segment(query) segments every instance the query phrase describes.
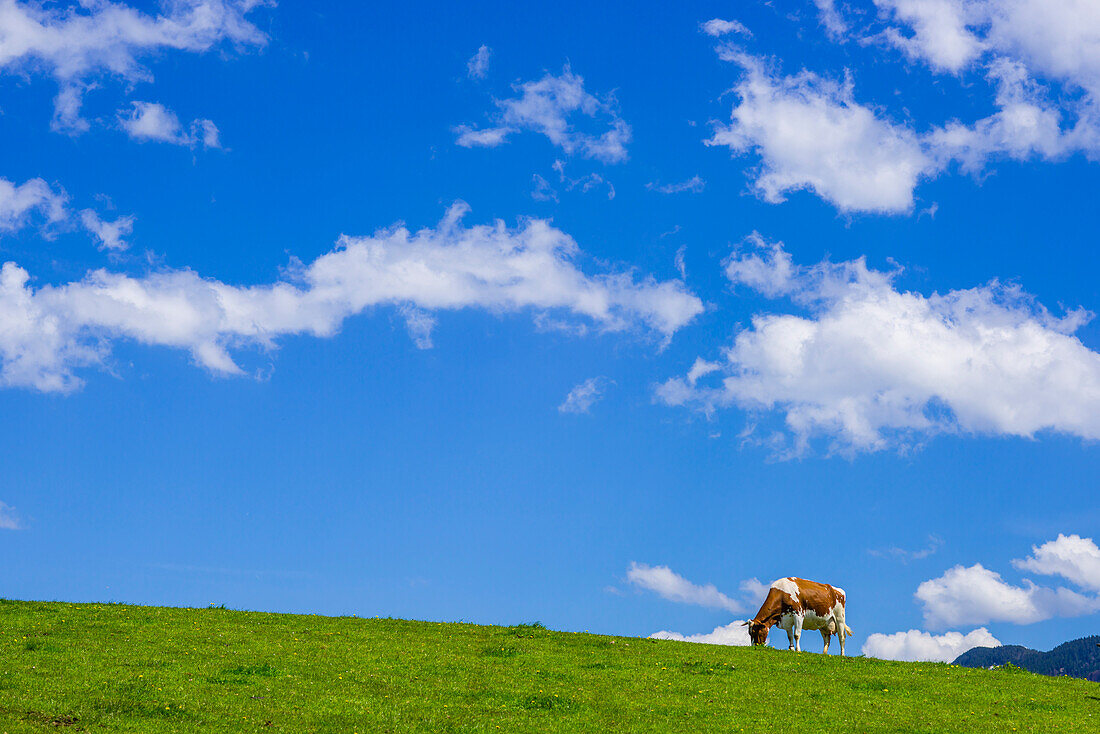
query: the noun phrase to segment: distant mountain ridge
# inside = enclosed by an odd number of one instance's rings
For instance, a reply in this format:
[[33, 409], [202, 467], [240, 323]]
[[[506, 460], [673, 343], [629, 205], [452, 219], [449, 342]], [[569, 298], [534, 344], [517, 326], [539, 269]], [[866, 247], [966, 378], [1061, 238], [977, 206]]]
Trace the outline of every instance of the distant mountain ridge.
[[1057, 676], [1063, 675], [1100, 682], [1100, 634], [1066, 642], [1047, 652], [1039, 651], [1017, 645], [974, 648], [957, 657], [953, 664], [974, 668], [987, 668], [1011, 663], [1032, 672], [1044, 675]]

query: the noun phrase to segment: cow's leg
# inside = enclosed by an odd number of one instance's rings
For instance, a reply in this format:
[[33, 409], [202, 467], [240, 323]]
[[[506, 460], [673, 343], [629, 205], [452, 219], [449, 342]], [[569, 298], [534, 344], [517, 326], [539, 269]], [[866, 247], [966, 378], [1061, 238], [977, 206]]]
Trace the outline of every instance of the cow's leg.
[[795, 634], [793, 625], [785, 631], [787, 632], [789, 641], [789, 649], [794, 650], [796, 645]]
[[802, 615], [795, 615], [792, 627], [794, 642], [794, 649], [796, 652], [800, 652], [800, 638], [803, 627], [803, 619]]
[[830, 640], [831, 636], [827, 628], [823, 628], [820, 630], [823, 638], [824, 646], [823, 654], [828, 654], [830, 644]]
[[844, 607], [838, 605], [834, 611], [834, 615], [836, 622], [836, 633], [838, 637], [840, 648], [840, 652], [841, 656], [845, 656], [846, 629]]

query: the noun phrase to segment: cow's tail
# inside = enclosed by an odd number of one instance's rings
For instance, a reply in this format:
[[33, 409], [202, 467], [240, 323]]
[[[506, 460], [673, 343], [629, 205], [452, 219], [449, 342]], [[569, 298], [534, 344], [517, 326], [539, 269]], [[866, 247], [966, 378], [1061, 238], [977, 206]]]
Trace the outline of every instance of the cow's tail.
[[848, 627], [845, 623], [844, 627], [845, 625], [846, 636], [851, 636], [855, 633], [850, 629], [852, 628]]

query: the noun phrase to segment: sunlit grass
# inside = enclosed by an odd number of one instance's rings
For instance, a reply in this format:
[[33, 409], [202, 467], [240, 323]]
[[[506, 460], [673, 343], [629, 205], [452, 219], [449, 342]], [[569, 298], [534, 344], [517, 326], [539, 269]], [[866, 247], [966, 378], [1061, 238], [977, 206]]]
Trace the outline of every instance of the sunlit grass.
[[1100, 685], [1074, 679], [1041, 677], [1017, 670], [982, 671], [937, 664], [910, 664], [763, 649], [728, 648], [666, 641], [554, 632], [535, 624], [510, 627], [252, 613], [220, 609], [179, 609], [114, 605], [0, 601], [0, 733], [66, 730], [149, 732], [197, 731], [378, 732], [618, 731], [627, 732], [875, 732], [1100, 731]]

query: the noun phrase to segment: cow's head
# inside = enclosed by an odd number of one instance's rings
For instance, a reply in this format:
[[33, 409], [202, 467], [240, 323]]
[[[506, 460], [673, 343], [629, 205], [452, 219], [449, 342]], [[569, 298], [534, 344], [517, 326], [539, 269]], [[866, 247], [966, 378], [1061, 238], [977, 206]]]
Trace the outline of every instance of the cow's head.
[[750, 641], [752, 645], [763, 645], [767, 643], [769, 625], [753, 620], [743, 622], [743, 626], [748, 626], [748, 630]]

